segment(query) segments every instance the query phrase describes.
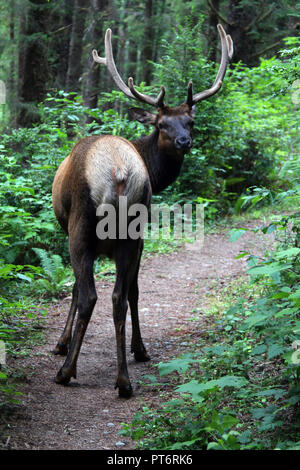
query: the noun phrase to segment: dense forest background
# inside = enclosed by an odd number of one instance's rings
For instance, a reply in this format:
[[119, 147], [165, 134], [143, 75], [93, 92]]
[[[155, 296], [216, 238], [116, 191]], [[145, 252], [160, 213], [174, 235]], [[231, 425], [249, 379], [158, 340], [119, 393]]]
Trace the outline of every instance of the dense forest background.
[[[196, 28], [194, 38], [186, 37], [186, 43], [174, 55], [178, 75], [182, 80], [189, 76], [189, 61], [196, 58], [196, 52], [212, 61], [217, 61], [219, 57], [219, 40], [216, 28], [217, 23], [221, 22], [233, 39], [235, 49], [234, 62], [251, 67], [258, 66], [261, 58], [269, 58], [277, 54], [284, 46], [284, 38], [299, 35], [299, 8], [298, 2], [277, 0], [273, 2], [238, 0], [198, 0], [182, 1], [148, 0], [144, 2], [129, 0], [108, 1], [104, 0], [53, 0], [1, 2], [1, 77], [7, 85], [8, 103], [5, 112], [5, 118], [10, 125], [29, 126], [40, 119], [36, 106], [46, 98], [47, 93], [57, 90], [81, 93], [84, 105], [91, 109], [96, 108], [99, 94], [113, 89], [112, 82], [105, 69], [100, 67], [93, 62], [91, 55], [92, 47], [103, 52], [104, 32], [108, 26], [113, 29], [113, 49], [119, 71], [123, 77], [135, 76], [135, 83], [153, 84], [155, 76], [154, 63], [164, 64], [163, 58], [167, 52], [166, 45], [173, 43], [180, 28], [189, 25], [190, 29]], [[200, 47], [192, 56], [188, 56], [192, 43]]]
[[[186, 162], [181, 179], [169, 190], [169, 194], [183, 194], [186, 199], [194, 200], [196, 196], [221, 202], [218, 207], [227, 211], [247, 187], [268, 186], [276, 179], [275, 167], [282, 164], [275, 157], [284, 152], [290, 153], [291, 143], [287, 135], [293, 134], [295, 112], [291, 98], [292, 87], [297, 78], [297, 58], [295, 54], [299, 33], [299, 4], [289, 0], [269, 2], [240, 0], [224, 1], [207, 0], [199, 1], [104, 1], [75, 0], [59, 1], [14, 1], [1, 3], [2, 21], [0, 31], [1, 77], [6, 86], [7, 94], [6, 105], [1, 107], [1, 127], [16, 136], [14, 129], [22, 128], [33, 146], [33, 132], [37, 133], [40, 125], [55, 121], [60, 130], [65, 129], [65, 150], [69, 151], [70, 143], [88, 133], [121, 133], [130, 138], [143, 131], [141, 126], [128, 122], [127, 111], [132, 104], [117, 90], [106, 69], [93, 61], [91, 51], [95, 48], [104, 55], [104, 34], [107, 27], [112, 28], [114, 57], [119, 71], [126, 83], [129, 75], [148, 92], [156, 92], [163, 83], [167, 89], [167, 101], [171, 106], [185, 100], [187, 82], [192, 79], [195, 91], [208, 88], [214, 79], [216, 65], [220, 58], [220, 47], [216, 24], [221, 22], [234, 41], [234, 56], [231, 71], [227, 76], [221, 95], [200, 105], [197, 113], [194, 149]], [[24, 137], [22, 144], [10, 141], [10, 147], [21, 151], [23, 163], [32, 159], [27, 153]], [[53, 159], [61, 159], [61, 153], [64, 149], [62, 135], [58, 139], [51, 152]], [[39, 140], [47, 142], [45, 128], [40, 134]], [[292, 56], [286, 71], [281, 66], [290, 59], [288, 47]]]
[[[300, 73], [300, 3], [293, 0], [260, 1], [256, 0], [82, 0], [0, 0], [0, 79], [6, 88], [6, 104], [0, 104], [0, 340], [5, 341], [7, 353], [15, 357], [24, 354], [47, 310], [47, 303], [70, 291], [71, 280], [67, 240], [55, 220], [51, 202], [51, 189], [54, 175], [60, 163], [79, 139], [90, 134], [113, 134], [132, 139], [151, 130], [129, 119], [129, 108], [135, 104], [116, 89], [105, 67], [93, 62], [91, 53], [94, 48], [103, 57], [105, 29], [111, 27], [115, 62], [124, 82], [132, 75], [139, 90], [154, 95], [165, 84], [167, 104], [176, 105], [185, 100], [188, 81], [193, 80], [195, 93], [209, 88], [214, 81], [220, 59], [220, 43], [216, 27], [219, 22], [234, 41], [234, 56], [219, 94], [197, 105], [193, 135], [194, 145], [184, 163], [179, 179], [153, 200], [157, 203], [203, 203], [205, 208], [205, 218], [208, 228], [225, 222], [229, 228], [228, 216], [238, 216], [251, 208], [279, 212], [280, 216], [261, 231], [281, 233], [281, 248], [261, 259], [248, 255], [254, 281], [244, 292], [257, 288], [247, 311], [239, 304], [226, 321], [228, 348], [228, 363], [216, 353], [208, 352], [203, 368], [216, 363], [222, 373], [248, 374], [242, 367], [251, 368], [258, 357], [249, 352], [254, 345], [271, 360], [278, 361], [273, 385], [269, 382], [261, 392], [271, 407], [256, 416], [264, 425], [253, 433], [265, 433], [261, 444], [259, 439], [239, 441], [229, 436], [225, 444], [215, 410], [222, 406], [223, 389], [211, 400], [216, 388], [203, 388], [196, 406], [189, 404], [187, 413], [205, 416], [226, 448], [272, 448], [280, 441], [271, 433], [281, 428], [275, 411], [283, 406], [288, 412], [300, 402], [299, 387], [300, 367], [291, 361], [291, 342], [299, 337], [300, 281], [299, 267], [300, 237], [299, 210], [300, 184], [299, 129]], [[206, 428], [186, 428], [185, 414], [179, 424], [177, 409], [170, 407], [167, 412], [174, 415], [173, 427], [166, 434], [182, 441], [189, 439], [196, 448], [208, 442]], [[8, 369], [0, 370], [1, 407], [15, 401], [14, 373]], [[257, 392], [250, 384], [246, 392], [235, 400], [247, 408]], [[147, 252], [173, 249], [170, 243], [146, 243]], [[247, 323], [247, 334], [238, 335], [236, 327], [250, 312], [255, 316]], [[283, 380], [287, 390], [281, 394], [267, 392]], [[287, 440], [299, 440], [299, 428], [293, 427], [287, 434]], [[149, 429], [152, 437], [166, 424], [158, 420], [157, 428]], [[169, 448], [175, 443], [171, 438], [163, 443]], [[96, 264], [95, 270], [98, 275], [104, 265]], [[232, 235], [233, 239], [244, 233], [242, 229]], [[258, 296], [261, 304], [252, 304]], [[185, 371], [191, 366], [187, 358]], [[158, 435], [157, 446], [163, 445]], [[213, 372], [207, 369], [207, 379]]]

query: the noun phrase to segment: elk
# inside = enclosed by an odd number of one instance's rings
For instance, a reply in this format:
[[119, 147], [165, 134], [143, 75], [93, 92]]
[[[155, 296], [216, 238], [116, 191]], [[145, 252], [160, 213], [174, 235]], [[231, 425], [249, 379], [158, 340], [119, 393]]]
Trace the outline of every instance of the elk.
[[[96, 135], [83, 138], [73, 148], [70, 154], [61, 164], [55, 176], [53, 184], [53, 208], [59, 223], [68, 235], [70, 258], [75, 277], [70, 309], [64, 330], [53, 352], [60, 355], [67, 356], [55, 379], [56, 383], [67, 385], [72, 377], [76, 378], [76, 365], [82, 342], [97, 299], [93, 271], [94, 260], [100, 255], [106, 255], [116, 262], [116, 278], [112, 296], [113, 316], [116, 337], [118, 370], [115, 386], [119, 391], [119, 396], [129, 398], [133, 392], [127, 368], [125, 341], [125, 322], [129, 302], [132, 321], [132, 331], [131, 350], [136, 361], [148, 361], [150, 358], [143, 343], [140, 331], [138, 313], [138, 274], [143, 245], [142, 236], [138, 239], [99, 239], [96, 233], [97, 209], [107, 202], [117, 208], [120, 196], [126, 196], [128, 207], [137, 203], [149, 207], [152, 195], [160, 192], [176, 179], [179, 174], [184, 158], [192, 146], [192, 133], [194, 109], [198, 102], [215, 94], [220, 88], [225, 75], [227, 66], [233, 54], [233, 44], [230, 36], [226, 34], [222, 26], [218, 25], [222, 48], [221, 60], [218, 72], [212, 87], [199, 93], [193, 94], [192, 81], [188, 84], [186, 101], [178, 106], [170, 107], [164, 103], [165, 88], [161, 85], [161, 90], [156, 98], [140, 93], [134, 86], [133, 78], [129, 78], [127, 86], [120, 77], [114, 61], [111, 40], [111, 30], [107, 29], [105, 37], [105, 58], [99, 57], [97, 51], [93, 50], [94, 61], [106, 66], [117, 87], [128, 97], [155, 107], [158, 113], [153, 114], [143, 109], [132, 108], [131, 113], [133, 118], [145, 124], [151, 124], [155, 127], [152, 133], [131, 142], [121, 137], [109, 135]], [[72, 335], [73, 324], [76, 312], [78, 311], [75, 328]]]

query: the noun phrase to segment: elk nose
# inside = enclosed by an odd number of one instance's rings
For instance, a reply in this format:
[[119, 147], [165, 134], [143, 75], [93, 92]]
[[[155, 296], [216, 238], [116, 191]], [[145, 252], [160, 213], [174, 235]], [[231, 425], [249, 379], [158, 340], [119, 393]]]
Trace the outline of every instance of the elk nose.
[[191, 138], [188, 136], [180, 136], [175, 139], [175, 143], [176, 147], [180, 149], [185, 148], [190, 148], [192, 144]]

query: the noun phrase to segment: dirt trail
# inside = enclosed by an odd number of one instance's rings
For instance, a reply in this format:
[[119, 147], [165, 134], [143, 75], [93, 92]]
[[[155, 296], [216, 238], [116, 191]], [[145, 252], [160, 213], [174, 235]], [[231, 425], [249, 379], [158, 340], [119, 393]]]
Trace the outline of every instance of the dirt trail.
[[[31, 357], [23, 359], [22, 366], [32, 375], [23, 388], [22, 405], [10, 420], [6, 433], [9, 438], [9, 448], [17, 449], [133, 449], [135, 444], [130, 439], [117, 436], [123, 422], [129, 422], [142, 403], [150, 403], [159, 399], [156, 391], [138, 384], [144, 374], [153, 374], [152, 365], [184, 350], [187, 334], [201, 330], [201, 296], [211, 291], [211, 283], [217, 281], [223, 285], [242, 274], [246, 267], [245, 259], [234, 260], [239, 251], [256, 252], [264, 248], [256, 236], [250, 231], [234, 243], [229, 242], [225, 232], [206, 236], [202, 250], [183, 247], [171, 254], [159, 255], [142, 260], [139, 279], [140, 293], [140, 322], [143, 339], [152, 360], [147, 363], [136, 363], [129, 351], [131, 328], [130, 313], [127, 319], [128, 368], [135, 395], [130, 400], [119, 399], [114, 387], [116, 372], [116, 348], [111, 305], [112, 281], [101, 281], [97, 283], [98, 300], [85, 337], [78, 363], [76, 380], [72, 379], [68, 387], [56, 385], [53, 379], [65, 358], [51, 355], [50, 351], [55, 345], [65, 322], [70, 302], [68, 298], [55, 305], [47, 319], [46, 343], [35, 348]], [[195, 316], [194, 308], [200, 309], [199, 322], [188, 321]], [[250, 226], [258, 226], [253, 221]]]

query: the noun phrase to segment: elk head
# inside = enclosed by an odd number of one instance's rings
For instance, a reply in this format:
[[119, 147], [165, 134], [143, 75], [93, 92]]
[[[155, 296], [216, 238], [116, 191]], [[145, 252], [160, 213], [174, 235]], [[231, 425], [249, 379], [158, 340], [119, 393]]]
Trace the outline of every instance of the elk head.
[[218, 28], [222, 46], [222, 54], [220, 66], [215, 80], [211, 88], [193, 95], [193, 90], [192, 81], [188, 84], [186, 101], [178, 106], [174, 107], [169, 107], [164, 103], [165, 87], [161, 85], [161, 90], [156, 98], [138, 92], [134, 86], [133, 77], [128, 78], [128, 86], [124, 83], [119, 74], [116, 67], [113, 56], [111, 40], [111, 30], [107, 29], [105, 37], [105, 58], [99, 57], [97, 51], [93, 49], [93, 57], [96, 62], [103, 64], [107, 67], [115, 83], [122, 92], [128, 97], [150, 105], [157, 108], [157, 114], [138, 108], [132, 108], [129, 115], [143, 124], [150, 124], [154, 125], [158, 133], [157, 145], [159, 150], [166, 154], [182, 156], [189, 151], [192, 146], [192, 137], [193, 119], [195, 106], [198, 102], [215, 94], [221, 87], [226, 71], [228, 63], [231, 59], [233, 54], [233, 45], [231, 37], [225, 33], [223, 28], [219, 23]]

